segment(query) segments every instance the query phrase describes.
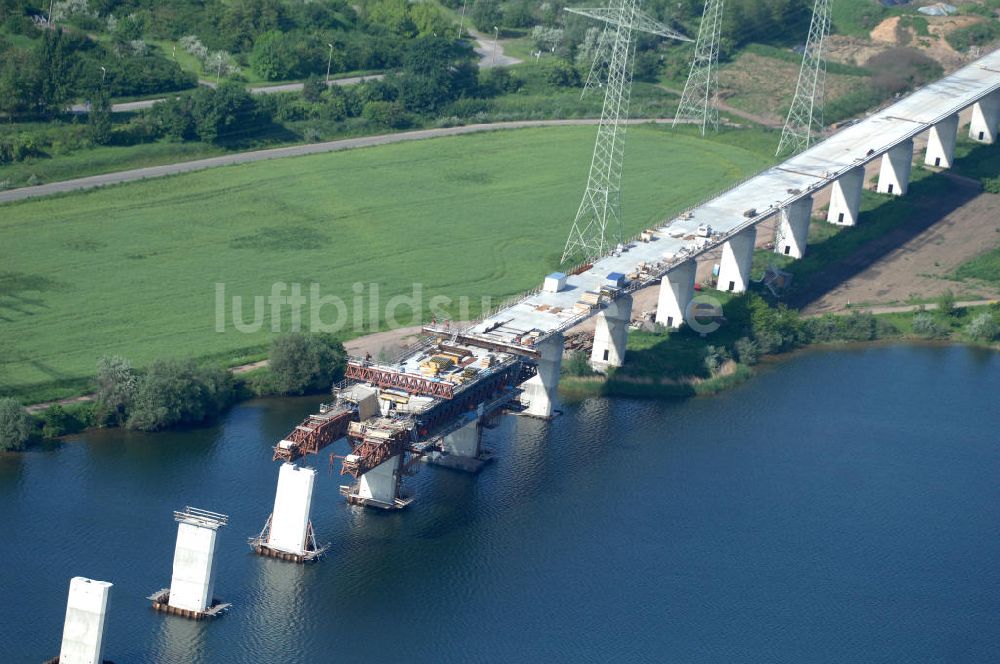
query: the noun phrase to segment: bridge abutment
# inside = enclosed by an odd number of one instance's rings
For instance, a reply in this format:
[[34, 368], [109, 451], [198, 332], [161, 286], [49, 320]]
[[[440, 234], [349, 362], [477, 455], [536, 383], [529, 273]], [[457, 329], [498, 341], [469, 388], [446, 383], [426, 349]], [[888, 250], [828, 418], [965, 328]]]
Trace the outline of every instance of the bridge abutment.
[[864, 167], [859, 166], [851, 169], [842, 174], [834, 183], [832, 189], [827, 220], [831, 223], [846, 226], [853, 226], [857, 223], [860, 207], [861, 197], [865, 174]]
[[609, 367], [619, 367], [623, 364], [626, 351], [628, 335], [628, 326], [630, 321], [633, 301], [631, 295], [627, 295], [618, 298], [597, 316], [594, 341], [591, 358], [591, 364], [598, 370], [605, 370]]
[[559, 381], [561, 364], [564, 348], [564, 336], [558, 332], [536, 346], [540, 354], [537, 363], [537, 374], [522, 384], [522, 403], [526, 404], [525, 414], [532, 416], [546, 419], [552, 416]]
[[926, 165], [949, 169], [953, 163], [959, 119], [959, 115], [956, 113], [948, 117], [931, 127], [929, 133], [925, 161]]
[[986, 144], [992, 144], [996, 141], [998, 125], [1000, 121], [1000, 93], [994, 92], [973, 104], [970, 125], [969, 135], [972, 140]]
[[877, 192], [902, 196], [907, 192], [909, 179], [912, 166], [914, 147], [912, 139], [900, 143], [883, 154], [877, 188]]
[[807, 244], [808, 234], [813, 205], [813, 196], [807, 196], [797, 200], [781, 209], [779, 221], [779, 239], [774, 248], [775, 253], [789, 256], [798, 259], [804, 256]]
[[679, 328], [685, 321], [685, 314], [688, 306], [693, 296], [697, 267], [696, 261], [688, 260], [667, 272], [662, 278], [659, 291], [656, 319], [657, 323], [674, 328]]
[[723, 249], [717, 286], [719, 290], [738, 293], [746, 291], [748, 287], [756, 237], [756, 227], [749, 227], [730, 237], [725, 243]]

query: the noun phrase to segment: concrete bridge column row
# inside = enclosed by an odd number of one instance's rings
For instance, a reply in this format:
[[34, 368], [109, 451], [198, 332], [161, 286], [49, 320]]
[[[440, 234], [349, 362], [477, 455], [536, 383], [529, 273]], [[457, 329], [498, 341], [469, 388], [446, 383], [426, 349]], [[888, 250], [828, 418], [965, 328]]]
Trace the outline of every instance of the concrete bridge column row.
[[972, 140], [986, 144], [992, 144], [996, 141], [998, 125], [1000, 121], [1000, 91], [996, 91], [973, 104], [969, 135]]
[[932, 126], [929, 132], [925, 160], [926, 165], [944, 168], [950, 168], [953, 164], [959, 121], [959, 114], [954, 114]]

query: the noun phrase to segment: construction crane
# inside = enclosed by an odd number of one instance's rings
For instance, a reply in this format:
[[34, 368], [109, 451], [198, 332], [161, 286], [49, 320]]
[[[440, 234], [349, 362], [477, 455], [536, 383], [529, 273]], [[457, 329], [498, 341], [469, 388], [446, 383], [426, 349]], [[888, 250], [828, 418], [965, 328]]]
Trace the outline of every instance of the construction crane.
[[[605, 8], [566, 8], [569, 12], [606, 22], [610, 44], [610, 52], [605, 96], [586, 189], [567, 240], [562, 257], [563, 264], [574, 259], [588, 260], [605, 254], [613, 242], [620, 243], [622, 235], [620, 211], [621, 185], [625, 132], [630, 100], [634, 50], [633, 31], [638, 30], [663, 37], [687, 41], [691, 40], [640, 12], [638, 0], [612, 0], [612, 4]], [[607, 236], [611, 225], [612, 240]]]
[[717, 74], [724, 0], [707, 0], [698, 32], [691, 68], [674, 118], [673, 127], [679, 122], [688, 122], [700, 125], [701, 135], [705, 135], [708, 125], [717, 130], [719, 122], [719, 113], [716, 103], [718, 92]]
[[822, 129], [826, 68], [823, 52], [824, 42], [830, 31], [831, 19], [831, 0], [815, 0], [808, 36], [804, 52], [794, 97], [785, 122], [777, 150], [776, 156], [795, 153], [808, 148], [813, 138], [814, 130], [818, 133]]

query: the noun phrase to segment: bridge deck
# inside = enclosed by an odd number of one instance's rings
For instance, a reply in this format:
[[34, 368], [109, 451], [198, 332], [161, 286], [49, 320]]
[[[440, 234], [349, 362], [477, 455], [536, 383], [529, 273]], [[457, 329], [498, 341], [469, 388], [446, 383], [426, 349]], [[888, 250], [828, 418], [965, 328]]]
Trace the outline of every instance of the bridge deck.
[[[557, 293], [538, 292], [503, 310], [471, 328], [470, 332], [502, 342], [509, 341], [528, 330], [536, 329], [547, 335], [562, 331], [599, 312], [599, 307], [584, 313], [573, 308], [585, 291], [598, 290], [610, 272], [633, 273], [644, 262], [653, 273], [640, 280], [636, 287], [651, 282], [682, 262], [718, 247], [730, 236], [775, 214], [783, 207], [830, 184], [846, 171], [875, 159], [898, 144], [915, 136], [1000, 88], [1000, 49], [940, 80], [926, 86], [862, 121], [841, 131], [781, 164], [770, 168], [708, 201], [691, 209], [689, 214], [661, 223], [652, 242], [633, 242], [622, 254], [605, 256], [586, 271], [568, 278], [566, 288]], [[717, 234], [707, 241], [694, 235], [700, 225], [710, 225]], [[744, 216], [748, 210], [757, 210], [751, 217]]]

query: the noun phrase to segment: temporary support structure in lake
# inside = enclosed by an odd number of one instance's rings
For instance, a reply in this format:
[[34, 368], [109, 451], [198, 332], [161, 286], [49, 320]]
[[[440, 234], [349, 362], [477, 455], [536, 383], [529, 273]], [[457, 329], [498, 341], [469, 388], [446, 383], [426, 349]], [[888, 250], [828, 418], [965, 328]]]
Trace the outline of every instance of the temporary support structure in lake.
[[216, 542], [219, 529], [227, 524], [228, 516], [191, 507], [187, 507], [182, 511], [174, 511], [174, 518], [179, 523], [170, 588], [161, 590], [148, 597], [156, 610], [197, 620], [219, 615], [231, 606], [220, 602], [214, 596]]
[[251, 547], [260, 555], [301, 563], [315, 560], [328, 548], [317, 546], [310, 518], [311, 503], [316, 472], [313, 468], [300, 467], [291, 463], [283, 463], [280, 468], [273, 511], [260, 534], [249, 540]]

